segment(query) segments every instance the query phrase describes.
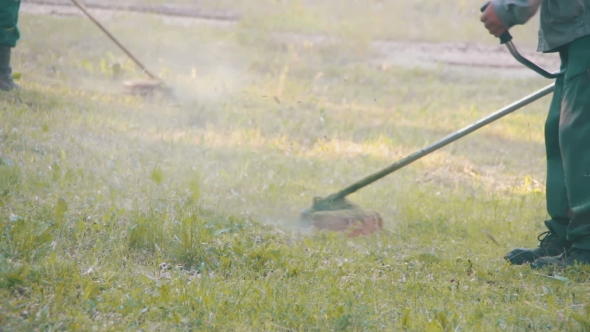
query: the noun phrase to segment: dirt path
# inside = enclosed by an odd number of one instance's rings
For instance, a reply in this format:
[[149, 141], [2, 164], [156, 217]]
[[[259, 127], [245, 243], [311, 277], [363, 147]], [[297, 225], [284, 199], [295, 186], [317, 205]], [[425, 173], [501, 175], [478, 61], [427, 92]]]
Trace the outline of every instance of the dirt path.
[[[394, 66], [435, 68], [440, 64], [450, 65], [456, 70], [463, 70], [468, 71], [472, 74], [494, 74], [514, 76], [535, 76], [536, 74], [515, 60], [503, 45], [491, 45], [472, 43], [463, 43], [451, 42], [441, 43], [377, 40], [370, 43], [373, 56], [368, 62], [378, 67]], [[517, 44], [520, 53], [547, 70], [554, 71], [559, 68], [560, 62], [558, 54], [541, 54], [532, 49], [520, 49]], [[334, 38], [318, 35], [306, 35], [291, 33], [275, 33], [276, 38], [287, 39], [296, 43], [311, 42], [315, 44], [320, 44], [328, 42], [338, 42]]]
[[[469, 71], [473, 74], [484, 73], [491, 75], [495, 74], [513, 76], [535, 76], [538, 75], [515, 60], [503, 45], [494, 46], [471, 43], [430, 43], [386, 41], [375, 41], [372, 46], [380, 56], [373, 61], [380, 63], [412, 66], [433, 67], [439, 64], [445, 64], [450, 65], [457, 70]], [[541, 54], [529, 49], [521, 49], [520, 53], [535, 63], [550, 71], [558, 70], [560, 64], [559, 57], [555, 54]]]
[[[233, 12], [207, 10], [191, 6], [182, 6], [170, 4], [160, 5], [144, 5], [122, 4], [114, 2], [110, 2], [93, 0], [82, 1], [88, 9], [99, 9], [112, 11], [156, 14], [160, 15], [178, 17], [185, 17], [224, 21], [235, 21], [239, 20], [238, 14]], [[70, 0], [23, 0], [23, 4], [29, 10], [42, 6], [57, 7], [61, 8], [53, 8], [56, 14], [70, 7], [76, 11], [78, 11]]]
[[[471, 74], [480, 75], [503, 75], [521, 77], [533, 76], [537, 75], [517, 62], [502, 45], [488, 45], [472, 43], [436, 43], [380, 40], [372, 42], [371, 47], [373, 55], [367, 62], [378, 67], [397, 66], [434, 68], [440, 64], [445, 64], [457, 71], [467, 71]], [[217, 25], [232, 25], [239, 21], [239, 13], [208, 11], [193, 7], [170, 5], [122, 5], [108, 2], [92, 0], [85, 2], [87, 7], [101, 20], [108, 20], [117, 14], [126, 13], [132, 15], [155, 15], [161, 17], [164, 22], [168, 24], [187, 26], [202, 24]], [[80, 10], [71, 4], [70, 0], [25, 0], [22, 4], [21, 10], [26, 13], [41, 15], [82, 16]], [[541, 66], [551, 71], [559, 68], [559, 57], [555, 54], [540, 54], [531, 49], [519, 49], [522, 54]], [[306, 35], [291, 33], [275, 33], [276, 38], [297, 43], [311, 42], [318, 44], [329, 42], [334, 42], [334, 38], [318, 35]]]

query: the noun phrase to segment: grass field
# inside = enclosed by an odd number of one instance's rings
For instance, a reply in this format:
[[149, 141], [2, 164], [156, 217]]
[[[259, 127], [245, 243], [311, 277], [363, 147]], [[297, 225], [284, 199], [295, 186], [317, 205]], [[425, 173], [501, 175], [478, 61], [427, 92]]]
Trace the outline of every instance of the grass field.
[[[0, 94], [0, 326], [9, 331], [102, 330], [162, 331], [208, 330], [259, 331], [327, 330], [492, 331], [590, 330], [590, 308], [588, 304], [590, 269], [576, 268], [557, 274], [506, 265], [501, 257], [514, 246], [534, 246], [545, 217], [543, 123], [550, 98], [546, 98], [352, 195], [351, 200], [383, 215], [386, 230], [370, 237], [349, 239], [339, 234], [317, 233], [299, 227], [298, 212], [311, 204], [312, 197], [332, 192], [549, 83], [541, 78], [501, 75], [491, 68], [484, 76], [468, 68], [439, 65], [432, 69], [391, 65], [385, 68], [372, 65], [369, 41], [375, 38], [428, 41], [490, 42], [490, 37], [478, 25], [476, 12], [460, 1], [443, 8], [431, 1], [412, 2], [410, 9], [428, 27], [410, 31], [392, 28], [381, 18], [382, 32], [376, 33], [369, 10], [385, 18], [390, 9], [397, 27], [402, 1], [362, 6], [350, 0], [338, 16], [331, 1], [315, 6], [300, 2], [237, 2], [236, 6], [246, 14], [243, 21], [233, 25], [170, 24], [151, 16], [117, 15], [105, 23], [172, 87], [178, 99], [156, 96], [150, 100], [120, 94], [121, 79], [113, 79], [112, 63], [120, 63], [123, 79], [143, 76], [90, 22], [78, 17], [21, 15], [23, 39], [14, 53], [14, 70], [22, 74], [20, 91]], [[318, 43], [277, 38], [273, 30], [329, 34], [350, 23], [356, 34], [335, 33], [341, 41]], [[518, 30], [525, 45], [533, 42], [534, 26]], [[333, 13], [334, 24], [320, 24], [323, 13]], [[469, 26], [455, 34], [451, 23]], [[439, 35], [426, 34], [440, 23]], [[263, 9], [280, 13], [262, 17]]]

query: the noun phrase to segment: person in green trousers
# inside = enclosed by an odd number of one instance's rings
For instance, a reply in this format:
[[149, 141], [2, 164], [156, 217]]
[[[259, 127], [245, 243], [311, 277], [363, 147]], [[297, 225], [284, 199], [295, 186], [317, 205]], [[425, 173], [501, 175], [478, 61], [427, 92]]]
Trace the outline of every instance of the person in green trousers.
[[504, 258], [513, 264], [530, 264], [532, 268], [553, 267], [562, 268], [577, 264], [590, 264], [590, 0], [565, 1], [561, 0], [493, 0], [481, 16], [481, 20], [490, 33], [497, 37], [515, 25], [525, 23], [540, 9], [539, 52], [558, 52], [561, 59], [561, 68], [566, 74], [556, 79], [553, 97], [545, 126], [545, 139], [547, 163], [547, 173], [546, 190], [547, 208], [550, 219], [544, 222], [548, 230], [539, 236], [539, 247], [532, 249], [517, 248], [511, 251]]
[[20, 0], [0, 0], [0, 90], [11, 90], [17, 87], [12, 78], [12, 69], [10, 63], [11, 53], [11, 49], [15, 47], [20, 37], [19, 31], [17, 27], [20, 4]]

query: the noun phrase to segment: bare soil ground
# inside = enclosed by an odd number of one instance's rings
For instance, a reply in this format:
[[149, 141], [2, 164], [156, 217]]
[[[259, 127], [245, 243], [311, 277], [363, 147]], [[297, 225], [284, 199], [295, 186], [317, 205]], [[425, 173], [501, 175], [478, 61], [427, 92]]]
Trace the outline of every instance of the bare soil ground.
[[[224, 21], [235, 21], [239, 20], [239, 16], [235, 12], [206, 10], [192, 6], [186, 6], [171, 4], [164, 4], [154, 5], [144, 4], [140, 5], [134, 4], [123, 4], [115, 2], [103, 1], [85, 1], [84, 4], [88, 9], [101, 9], [109, 11], [119, 11], [143, 13], [149, 13], [167, 16], [184, 17], [219, 20]], [[55, 14], [73, 14], [77, 10], [70, 0], [27, 0], [24, 4], [30, 9], [36, 9], [58, 7], [51, 9]]]

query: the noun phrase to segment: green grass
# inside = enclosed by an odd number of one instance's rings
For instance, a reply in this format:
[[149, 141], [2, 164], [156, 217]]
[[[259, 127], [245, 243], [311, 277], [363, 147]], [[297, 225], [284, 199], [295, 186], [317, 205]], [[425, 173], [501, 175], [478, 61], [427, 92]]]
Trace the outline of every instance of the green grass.
[[[590, 328], [587, 283], [590, 269], [572, 269], [557, 277], [505, 264], [501, 257], [514, 246], [534, 246], [545, 217], [543, 126], [548, 97], [354, 194], [352, 200], [384, 216], [386, 231], [364, 238], [349, 239], [337, 234], [315, 233], [299, 227], [298, 211], [309, 206], [313, 196], [328, 194], [548, 83], [540, 78], [517, 78], [474, 75], [460, 68], [440, 66], [432, 70], [398, 67], [383, 71], [368, 63], [371, 53], [365, 41], [374, 37], [369, 33], [337, 43], [307, 45], [278, 40], [259, 25], [273, 24], [273, 17], [256, 25], [243, 24], [221, 27], [170, 25], [152, 18], [109, 20], [108, 25], [175, 89], [179, 99], [144, 99], [118, 94], [119, 81], [112, 78], [111, 64], [121, 62], [125, 78], [141, 77], [131, 64], [84, 19], [22, 15], [23, 40], [14, 53], [15, 70], [22, 73], [22, 91], [0, 94], [0, 325], [5, 330], [139, 330], [143, 331], [226, 330], [410, 330], [414, 331], [583, 330]], [[145, 38], [137, 38], [137, 26], [145, 27]]]

